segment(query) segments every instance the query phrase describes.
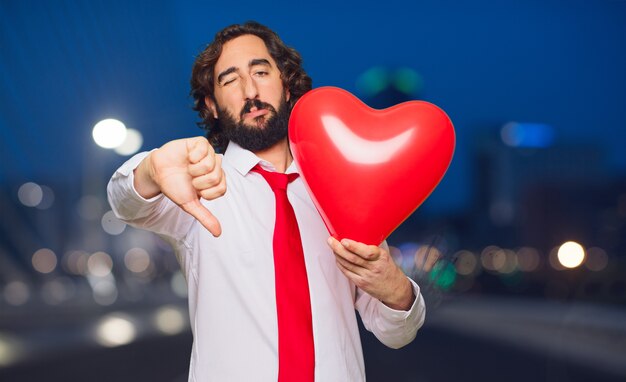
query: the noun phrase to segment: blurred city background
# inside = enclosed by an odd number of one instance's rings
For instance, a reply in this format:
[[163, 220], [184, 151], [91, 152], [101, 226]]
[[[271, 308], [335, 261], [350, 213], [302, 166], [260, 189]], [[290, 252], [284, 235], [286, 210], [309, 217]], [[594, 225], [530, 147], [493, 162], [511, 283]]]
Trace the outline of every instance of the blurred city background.
[[[106, 200], [106, 184], [113, 171], [135, 152], [152, 149], [172, 139], [201, 135], [188, 93], [192, 60], [222, 27], [252, 19], [268, 25], [301, 53], [315, 87], [333, 85], [350, 91], [372, 107], [383, 108], [414, 98], [432, 102], [446, 111], [456, 127], [456, 154], [444, 179], [427, 201], [388, 238], [394, 258], [421, 286], [427, 302], [427, 322], [414, 342], [401, 350], [387, 349], [365, 331], [362, 335], [369, 381], [626, 381], [626, 54], [626, 0], [471, 1], [287, 2], [0, 0], [0, 381], [186, 381], [191, 344], [185, 282], [171, 249], [155, 235], [127, 227], [113, 216]], [[104, 135], [96, 125], [107, 118], [122, 122], [105, 122]]]

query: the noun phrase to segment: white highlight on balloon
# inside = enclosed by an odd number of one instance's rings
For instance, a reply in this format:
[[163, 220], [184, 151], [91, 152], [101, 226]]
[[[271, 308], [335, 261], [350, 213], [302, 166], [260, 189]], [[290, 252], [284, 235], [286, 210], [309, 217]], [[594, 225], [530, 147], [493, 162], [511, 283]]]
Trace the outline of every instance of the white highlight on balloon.
[[351, 130], [339, 119], [330, 115], [325, 115], [321, 117], [324, 128], [333, 143], [337, 146], [342, 145], [340, 152], [342, 153], [347, 160], [353, 163], [371, 165], [387, 162], [396, 152], [402, 150], [415, 132], [415, 128], [412, 128], [396, 136], [386, 140], [380, 141], [371, 141], [358, 136]]
[[101, 147], [111, 149], [118, 147], [125, 141], [127, 134], [127, 128], [121, 121], [114, 119], [106, 119], [97, 123], [92, 130], [92, 135], [95, 142]]

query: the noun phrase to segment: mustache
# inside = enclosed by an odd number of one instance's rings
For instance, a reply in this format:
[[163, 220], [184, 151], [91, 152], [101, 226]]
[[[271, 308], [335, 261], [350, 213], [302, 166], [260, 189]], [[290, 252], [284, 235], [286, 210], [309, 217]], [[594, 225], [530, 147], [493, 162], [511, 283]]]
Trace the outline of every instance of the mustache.
[[258, 109], [266, 109], [272, 112], [276, 113], [276, 111], [272, 105], [268, 103], [263, 102], [257, 99], [252, 99], [247, 101], [242, 109], [240, 114], [240, 118], [243, 118], [244, 114], [249, 113], [252, 107], [256, 107]]

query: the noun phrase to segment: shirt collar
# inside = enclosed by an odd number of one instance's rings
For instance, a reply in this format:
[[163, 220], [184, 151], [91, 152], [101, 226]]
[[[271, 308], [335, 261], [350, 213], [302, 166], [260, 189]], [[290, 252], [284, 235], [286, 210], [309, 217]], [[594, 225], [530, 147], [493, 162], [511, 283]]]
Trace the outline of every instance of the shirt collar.
[[[260, 158], [252, 152], [243, 148], [234, 142], [230, 141], [224, 154], [224, 159], [234, 167], [242, 176], [246, 176], [250, 170], [258, 164], [260, 164], [262, 168], [269, 171], [276, 172], [276, 170], [273, 164]], [[294, 159], [287, 169], [285, 173], [299, 173]]]

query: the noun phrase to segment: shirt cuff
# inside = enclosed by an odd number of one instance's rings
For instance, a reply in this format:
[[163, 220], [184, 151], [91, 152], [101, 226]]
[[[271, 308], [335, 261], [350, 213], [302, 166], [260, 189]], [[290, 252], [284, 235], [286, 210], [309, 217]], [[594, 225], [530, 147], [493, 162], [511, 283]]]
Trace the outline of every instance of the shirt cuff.
[[380, 302], [380, 307], [379, 311], [382, 317], [390, 321], [405, 322], [410, 320], [413, 316], [417, 315], [420, 308], [423, 303], [422, 297], [420, 293], [420, 288], [412, 279], [407, 277], [412, 284], [413, 292], [415, 297], [414, 301], [412, 305], [408, 311], [400, 310], [393, 309], [389, 307], [382, 302]]
[[147, 204], [153, 203], [165, 197], [162, 193], [151, 198], [147, 199], [141, 196], [136, 189], [134, 185], [134, 171], [139, 165], [148, 155], [151, 152], [143, 152], [138, 154], [137, 154], [124, 163], [116, 172], [124, 178], [125, 188], [132, 192], [127, 192], [127, 196], [126, 203], [137, 208], [141, 208]]

